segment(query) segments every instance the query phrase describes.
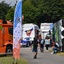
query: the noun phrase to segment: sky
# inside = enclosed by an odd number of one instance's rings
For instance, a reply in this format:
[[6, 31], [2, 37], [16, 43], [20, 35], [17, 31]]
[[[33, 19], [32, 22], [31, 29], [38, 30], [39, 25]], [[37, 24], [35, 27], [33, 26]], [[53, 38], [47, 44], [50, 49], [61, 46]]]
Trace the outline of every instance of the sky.
[[0, 0], [0, 2], [4, 1], [9, 4], [11, 3], [11, 7], [12, 5], [13, 7], [16, 2], [17, 1], [19, 0]]

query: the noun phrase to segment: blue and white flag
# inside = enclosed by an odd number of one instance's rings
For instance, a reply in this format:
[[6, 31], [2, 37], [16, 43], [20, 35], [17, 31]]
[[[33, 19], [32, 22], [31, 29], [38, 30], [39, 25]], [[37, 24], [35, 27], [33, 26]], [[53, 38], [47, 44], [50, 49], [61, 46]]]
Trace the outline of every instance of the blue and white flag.
[[13, 31], [13, 57], [18, 59], [19, 57], [20, 59], [20, 42], [22, 35], [22, 0], [19, 0], [17, 4], [15, 9], [14, 18]]

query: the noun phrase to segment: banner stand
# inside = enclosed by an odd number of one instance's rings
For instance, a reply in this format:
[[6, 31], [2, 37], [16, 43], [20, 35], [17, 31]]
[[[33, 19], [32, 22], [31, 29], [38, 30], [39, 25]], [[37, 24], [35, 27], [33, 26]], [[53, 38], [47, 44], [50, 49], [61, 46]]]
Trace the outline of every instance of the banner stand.
[[17, 64], [17, 59], [15, 58], [13, 58], [13, 64]]
[[18, 61], [16, 60], [20, 59], [20, 45], [22, 33], [22, 0], [19, 0], [17, 4], [16, 5], [15, 11], [14, 14], [14, 18], [13, 31], [13, 64], [19, 64], [17, 63]]

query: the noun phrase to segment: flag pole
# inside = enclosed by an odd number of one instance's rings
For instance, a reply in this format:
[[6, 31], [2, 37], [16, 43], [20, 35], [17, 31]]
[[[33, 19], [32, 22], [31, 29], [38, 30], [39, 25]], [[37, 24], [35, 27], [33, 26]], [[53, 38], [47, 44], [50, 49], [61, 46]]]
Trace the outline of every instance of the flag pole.
[[17, 62], [15, 58], [13, 58], [13, 64], [17, 64]]

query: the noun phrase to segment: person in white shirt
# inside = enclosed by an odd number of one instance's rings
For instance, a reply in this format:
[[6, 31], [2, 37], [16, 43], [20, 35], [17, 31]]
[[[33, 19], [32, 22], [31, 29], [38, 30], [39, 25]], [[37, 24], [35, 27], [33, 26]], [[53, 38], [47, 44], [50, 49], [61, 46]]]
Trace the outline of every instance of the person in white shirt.
[[46, 36], [45, 43], [46, 50], [48, 50], [50, 46], [50, 39], [47, 37]]

